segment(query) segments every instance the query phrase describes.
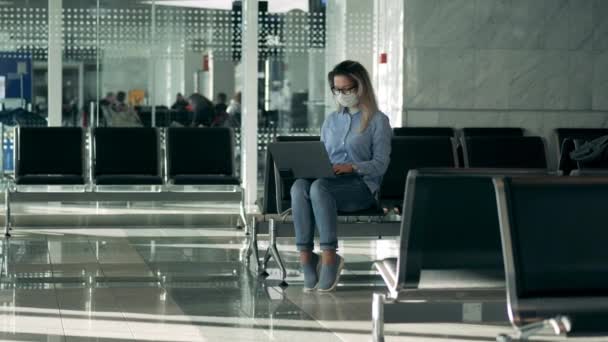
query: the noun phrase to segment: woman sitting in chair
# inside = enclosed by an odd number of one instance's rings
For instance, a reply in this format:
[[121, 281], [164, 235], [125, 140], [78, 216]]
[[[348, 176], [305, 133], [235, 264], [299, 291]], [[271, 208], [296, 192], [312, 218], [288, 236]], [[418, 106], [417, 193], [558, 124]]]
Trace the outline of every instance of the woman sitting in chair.
[[[334, 172], [340, 177], [319, 179], [313, 182], [303, 179], [297, 179], [291, 189], [293, 217], [296, 234], [296, 242], [304, 275], [304, 291], [330, 292], [336, 288], [345, 260], [336, 253], [337, 247], [337, 220], [338, 212], [355, 212], [373, 207], [378, 204], [377, 194], [382, 178], [388, 167], [390, 155], [392, 131], [387, 116], [378, 110], [375, 94], [367, 71], [360, 63], [353, 61], [344, 61], [337, 65], [328, 75], [329, 86], [339, 106], [337, 111], [329, 115], [322, 126], [321, 137], [329, 156]], [[321, 252], [321, 256], [313, 253], [314, 225], [319, 229]]]

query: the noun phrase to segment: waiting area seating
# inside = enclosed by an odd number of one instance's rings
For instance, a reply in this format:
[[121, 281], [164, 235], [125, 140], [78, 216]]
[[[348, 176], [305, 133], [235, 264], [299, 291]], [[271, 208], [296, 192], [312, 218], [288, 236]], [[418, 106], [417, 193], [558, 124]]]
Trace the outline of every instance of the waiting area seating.
[[517, 127], [466, 127], [461, 130], [463, 137], [501, 137], [499, 136], [508, 137], [520, 137], [524, 136], [524, 129]]
[[[112, 201], [129, 202], [152, 201], [168, 202], [201, 201], [240, 202], [240, 220], [246, 229], [246, 220], [240, 184], [234, 173], [234, 138], [230, 128], [170, 128], [165, 131], [153, 128], [95, 128], [90, 133], [90, 149], [86, 145], [87, 132], [79, 128], [48, 127], [40, 128], [22, 128], [17, 129], [16, 137], [15, 182], [6, 192], [5, 234], [9, 236], [11, 221], [11, 205], [17, 202], [82, 201], [89, 202]], [[216, 187], [185, 191], [182, 186], [202, 186], [216, 186]], [[69, 189], [25, 188], [35, 186], [69, 186]], [[200, 146], [201, 152], [193, 151], [192, 146]]]
[[544, 140], [540, 137], [497, 136], [495, 137], [489, 137], [463, 137], [463, 143], [464, 165], [470, 168], [531, 168], [548, 169]]
[[453, 138], [446, 136], [397, 136], [392, 139], [392, 147], [391, 160], [384, 176], [380, 191], [380, 199], [382, 206], [388, 209], [396, 208], [399, 213], [403, 200], [403, 190], [405, 186], [406, 176], [409, 170], [420, 168], [455, 168], [460, 166], [454, 143]]
[[395, 137], [402, 136], [435, 136], [454, 137], [455, 133], [454, 129], [450, 127], [398, 127], [393, 129], [393, 134]]
[[[383, 180], [379, 194], [379, 205], [385, 209], [384, 213], [375, 210], [353, 213], [338, 213], [344, 220], [338, 225], [339, 236], [355, 237], [360, 236], [391, 236], [398, 235], [398, 224], [384, 215], [394, 213], [401, 214], [400, 209], [402, 205], [407, 171], [424, 168], [457, 168], [461, 166], [456, 151], [456, 140], [453, 135], [455, 131], [450, 128], [411, 127], [400, 131], [392, 140], [391, 161]], [[464, 138], [466, 155], [465, 167], [478, 167], [477, 161], [486, 161], [481, 167], [521, 169], [539, 169], [539, 172], [546, 172], [547, 168], [544, 143], [541, 137], [523, 137], [523, 130], [519, 128], [476, 128], [463, 130], [463, 134], [471, 135]], [[287, 211], [291, 205], [289, 189], [294, 180], [281, 175], [274, 170], [272, 156], [268, 153], [265, 176], [264, 197], [261, 219], [252, 225], [253, 237], [247, 254], [257, 256], [257, 234], [263, 234], [265, 229], [270, 236], [269, 248], [261, 262], [257, 263], [259, 274], [267, 276], [266, 268], [270, 259], [274, 258], [279, 265], [283, 281], [281, 285], [286, 286], [286, 270], [280, 257], [276, 242], [278, 237], [293, 237], [295, 233], [291, 222], [287, 221]], [[286, 141], [318, 140], [318, 137], [278, 137], [277, 142]], [[367, 218], [367, 222], [357, 222], [360, 217]], [[355, 221], [349, 222], [348, 217], [354, 217]]]
[[[258, 235], [264, 233], [269, 233], [271, 242], [263, 259], [266, 264], [271, 257], [276, 260], [284, 279], [288, 276], [276, 244], [276, 239], [274, 236], [277, 232], [277, 228], [275, 222], [275, 218], [281, 215], [280, 209], [286, 204], [281, 203], [283, 198], [288, 198], [291, 186], [296, 180], [292, 178], [286, 178], [276, 179], [276, 173], [274, 169], [274, 160], [271, 153], [266, 150], [263, 197], [261, 201], [261, 218], [253, 217], [250, 227], [251, 237], [246, 253], [245, 261], [249, 264], [251, 256], [255, 259], [256, 272], [263, 276], [269, 275], [260, 263], [258, 240]], [[277, 136], [274, 140], [285, 142], [308, 141], [320, 141], [320, 136]], [[277, 183], [281, 184], [279, 185], [277, 190]], [[282, 192], [278, 195], [277, 191]]]
[[608, 275], [605, 270], [608, 259], [608, 232], [605, 228], [607, 218], [605, 201], [608, 196], [608, 177], [497, 177], [494, 182], [496, 188], [505, 266], [509, 316], [516, 331], [515, 336], [499, 336], [499, 341], [509, 341], [513, 338], [526, 339], [548, 325], [552, 327], [555, 333], [582, 336], [608, 335]]
[[[392, 139], [391, 161], [382, 183], [379, 195], [379, 207], [392, 206], [403, 201], [402, 190], [405, 185], [405, 176], [409, 170], [424, 167], [440, 167], [453, 168], [458, 166], [453, 139], [445, 136], [399, 136]], [[291, 222], [286, 223], [284, 214], [280, 221], [276, 223], [277, 214], [283, 213], [291, 207], [291, 202], [289, 190], [294, 180], [286, 179], [273, 170], [273, 164], [267, 164], [264, 193], [269, 197], [273, 197], [272, 188], [274, 186], [275, 203], [277, 203], [275, 217], [263, 215], [262, 220], [267, 219], [270, 238], [269, 247], [261, 264], [258, 263], [259, 273], [263, 276], [267, 275], [266, 268], [270, 259], [274, 258], [279, 265], [282, 275], [281, 286], [287, 286], [285, 267], [282, 263], [276, 243], [278, 237], [293, 237], [295, 233]], [[348, 213], [338, 213], [345, 220], [339, 223], [338, 230], [340, 236], [362, 237], [395, 236], [399, 234], [400, 223], [393, 220], [385, 220], [384, 212], [378, 208], [371, 208], [363, 211]], [[254, 236], [248, 251], [248, 255], [257, 255], [257, 234], [261, 233], [258, 224], [252, 224], [252, 231]], [[268, 205], [272, 203], [265, 199], [263, 214], [269, 214], [271, 209]], [[284, 141], [292, 141], [299, 138], [285, 138], [277, 137], [277, 143]], [[367, 221], [359, 221], [359, 217], [366, 217]], [[266, 160], [272, 162], [270, 152]], [[271, 178], [274, 182], [268, 183]]]
[[36, 128], [21, 128], [16, 131], [16, 143], [15, 183], [21, 185], [84, 185], [86, 180], [85, 169], [85, 137], [84, 132], [81, 128], [63, 127], [50, 128], [44, 127]]
[[[413, 298], [491, 303], [484, 311], [483, 321], [504, 322], [509, 318], [516, 330], [515, 336], [500, 335], [500, 341], [527, 337], [550, 325], [556, 333], [583, 335], [608, 334], [604, 323], [608, 317], [608, 278], [604, 275], [607, 262], [604, 199], [608, 197], [608, 169], [600, 165], [577, 164], [570, 177], [558, 177], [548, 171], [545, 142], [541, 137], [524, 136], [520, 128], [465, 128], [459, 131], [448, 128], [419, 127], [396, 131], [392, 141], [391, 161], [378, 194], [378, 205], [359, 212], [340, 214], [338, 233], [339, 237], [366, 237], [399, 236], [398, 256], [375, 261], [374, 265], [387, 287], [387, 293], [374, 293], [372, 309], [374, 341], [383, 341], [383, 324], [401, 319], [395, 306], [410, 305]], [[97, 128], [89, 131], [78, 128], [21, 128], [16, 130], [15, 181], [6, 192], [6, 235], [10, 236], [11, 204], [27, 202], [72, 201], [240, 201], [240, 218], [247, 229], [239, 178], [235, 176], [233, 131], [227, 128]], [[287, 286], [287, 272], [277, 245], [277, 238], [294, 236], [293, 224], [289, 221], [290, 189], [295, 180], [277, 171], [272, 154], [267, 152], [262, 211], [251, 223], [247, 260], [253, 254], [259, 276], [267, 276], [268, 263], [274, 258], [281, 272], [281, 286]], [[578, 130], [562, 140], [578, 144], [603, 132]], [[275, 143], [319, 141], [319, 136], [278, 136]], [[259, 259], [258, 234], [269, 234], [269, 247]], [[462, 145], [464, 168], [457, 155], [457, 145]], [[201, 153], [194, 152], [192, 146], [200, 146]]]
[[[409, 171], [405, 190], [398, 257], [379, 260], [374, 265], [382, 276], [388, 288], [388, 297], [384, 294], [375, 294], [372, 311], [378, 313], [373, 317], [374, 341], [382, 341], [384, 319], [394, 319], [384, 315], [384, 304], [410, 298], [412, 294], [422, 290], [453, 290], [454, 298], [478, 296], [486, 300], [499, 300], [504, 298], [504, 275], [498, 216], [492, 177], [505, 174], [523, 176], [545, 174], [543, 170], [529, 169], [452, 169], [423, 169]], [[504, 315], [506, 319], [506, 310], [502, 310]]]
[[[160, 132], [153, 128], [97, 128], [92, 131], [92, 184], [99, 185], [162, 185], [161, 162]], [[23, 144], [20, 140], [17, 144]]]

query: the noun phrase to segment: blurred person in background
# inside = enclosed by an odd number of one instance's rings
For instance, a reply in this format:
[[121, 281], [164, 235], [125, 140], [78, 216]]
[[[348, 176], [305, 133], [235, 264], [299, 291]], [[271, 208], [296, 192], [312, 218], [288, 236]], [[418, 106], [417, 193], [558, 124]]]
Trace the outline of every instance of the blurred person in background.
[[215, 111], [213, 103], [205, 97], [197, 93], [193, 93], [189, 98], [189, 103], [192, 109], [193, 116], [192, 121], [190, 125], [192, 127], [210, 127], [214, 119], [215, 115]]

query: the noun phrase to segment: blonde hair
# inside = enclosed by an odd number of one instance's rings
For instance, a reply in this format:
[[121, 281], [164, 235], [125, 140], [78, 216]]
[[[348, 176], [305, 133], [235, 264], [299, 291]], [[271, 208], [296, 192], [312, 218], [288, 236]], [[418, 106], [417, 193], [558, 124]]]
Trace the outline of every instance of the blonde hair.
[[[361, 107], [362, 117], [360, 129], [360, 133], [366, 130], [374, 114], [379, 111], [375, 94], [368, 72], [361, 64], [355, 61], [347, 60], [336, 65], [328, 74], [328, 82], [331, 89], [334, 89], [334, 76], [345, 76], [352, 80], [357, 88], [357, 95], [359, 99], [359, 106]], [[340, 111], [343, 106], [339, 106]]]

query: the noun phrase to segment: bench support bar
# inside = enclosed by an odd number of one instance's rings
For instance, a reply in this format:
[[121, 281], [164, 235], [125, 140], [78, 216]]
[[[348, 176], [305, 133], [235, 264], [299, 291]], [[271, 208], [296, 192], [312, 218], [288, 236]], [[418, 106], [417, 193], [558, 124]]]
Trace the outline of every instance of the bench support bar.
[[512, 336], [504, 334], [497, 336], [496, 341], [498, 342], [525, 341], [529, 340], [529, 338], [547, 329], [552, 329], [555, 335], [562, 335], [570, 332], [572, 327], [570, 319], [566, 316], [556, 316], [556, 317], [533, 323], [517, 328], [517, 332]]

